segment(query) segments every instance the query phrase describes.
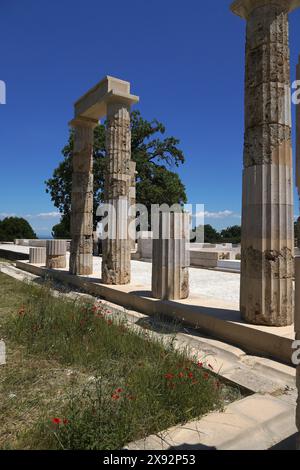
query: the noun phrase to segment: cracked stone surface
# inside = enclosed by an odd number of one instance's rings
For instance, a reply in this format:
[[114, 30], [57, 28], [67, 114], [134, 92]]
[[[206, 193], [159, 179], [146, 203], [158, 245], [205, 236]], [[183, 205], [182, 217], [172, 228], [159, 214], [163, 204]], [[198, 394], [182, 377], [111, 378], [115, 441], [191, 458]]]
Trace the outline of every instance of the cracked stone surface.
[[[131, 271], [130, 267], [131, 257], [131, 244], [128, 234], [128, 208], [130, 201], [131, 173], [131, 140], [130, 117], [130, 107], [124, 104], [112, 102], [107, 104], [107, 114], [106, 147], [108, 156], [105, 189], [105, 198], [106, 202], [114, 206], [116, 211], [116, 219], [117, 223], [116, 233], [114, 238], [109, 237], [103, 241], [103, 250], [102, 279], [105, 284], [126, 284], [130, 283]], [[122, 237], [120, 233], [121, 229], [125, 236]]]
[[[159, 239], [153, 239], [152, 287], [152, 294], [154, 298], [171, 300], [180, 299], [186, 299], [189, 295], [189, 265], [190, 263], [188, 247], [188, 241], [186, 237], [188, 222], [188, 214], [182, 213], [172, 213], [166, 212], [159, 214]], [[167, 238], [163, 235], [168, 234]]]
[[290, 325], [293, 321], [293, 259], [294, 255], [293, 214], [293, 184], [291, 138], [291, 112], [288, 8], [285, 0], [262, 2], [246, 0], [235, 3], [235, 13], [246, 12], [247, 24], [245, 86], [245, 129], [244, 152], [242, 230], [241, 294], [240, 299], [240, 310], [245, 321], [255, 324], [278, 326]]
[[71, 218], [71, 229], [72, 239], [70, 251], [70, 274], [87, 275], [92, 274], [93, 270], [93, 166], [93, 149], [94, 131], [97, 121], [89, 119], [76, 118], [70, 123], [74, 129], [73, 173], [72, 178], [72, 195]]

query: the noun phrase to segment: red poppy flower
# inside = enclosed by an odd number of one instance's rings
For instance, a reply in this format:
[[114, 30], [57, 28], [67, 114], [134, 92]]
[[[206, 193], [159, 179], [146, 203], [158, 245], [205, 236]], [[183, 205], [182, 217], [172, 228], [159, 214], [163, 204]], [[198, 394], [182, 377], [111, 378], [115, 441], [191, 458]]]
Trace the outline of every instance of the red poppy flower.
[[165, 378], [168, 380], [170, 380], [174, 378], [174, 375], [170, 373], [166, 374], [165, 373]]
[[123, 389], [121, 388], [119, 388], [115, 391], [118, 393], [122, 393], [123, 391]]
[[52, 421], [53, 424], [59, 425], [61, 423], [61, 419], [59, 418], [53, 418]]
[[191, 371], [188, 375], [188, 377], [192, 379], [193, 378], [194, 378], [193, 372], [192, 374]]
[[199, 368], [202, 368], [203, 367], [203, 363], [201, 362], [199, 362], [198, 365]]
[[181, 371], [178, 375], [178, 377], [183, 378], [184, 376], [184, 375]]
[[116, 394], [112, 394], [112, 396], [111, 396], [113, 400], [119, 400], [120, 396]]

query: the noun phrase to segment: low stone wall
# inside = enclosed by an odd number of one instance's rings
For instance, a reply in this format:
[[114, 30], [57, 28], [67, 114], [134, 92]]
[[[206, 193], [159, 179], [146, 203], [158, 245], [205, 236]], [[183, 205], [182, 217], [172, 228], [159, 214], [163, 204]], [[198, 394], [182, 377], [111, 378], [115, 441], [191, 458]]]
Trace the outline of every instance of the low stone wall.
[[[49, 240], [45, 239], [16, 239], [15, 241], [15, 245], [33, 247], [42, 247], [46, 248], [47, 242]], [[67, 245], [67, 251], [70, 251], [70, 246], [71, 240], [65, 240]]]
[[238, 272], [240, 272], [241, 266], [241, 261], [237, 260], [218, 260], [217, 265], [217, 267], [221, 269], [232, 270]]

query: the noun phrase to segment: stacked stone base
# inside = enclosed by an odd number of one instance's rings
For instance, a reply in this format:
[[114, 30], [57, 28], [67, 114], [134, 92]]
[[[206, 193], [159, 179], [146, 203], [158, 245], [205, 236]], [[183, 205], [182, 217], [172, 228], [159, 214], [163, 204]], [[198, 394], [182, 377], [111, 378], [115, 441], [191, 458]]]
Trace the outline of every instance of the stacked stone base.
[[46, 248], [46, 267], [50, 269], [66, 269], [66, 244], [65, 240], [48, 240]]

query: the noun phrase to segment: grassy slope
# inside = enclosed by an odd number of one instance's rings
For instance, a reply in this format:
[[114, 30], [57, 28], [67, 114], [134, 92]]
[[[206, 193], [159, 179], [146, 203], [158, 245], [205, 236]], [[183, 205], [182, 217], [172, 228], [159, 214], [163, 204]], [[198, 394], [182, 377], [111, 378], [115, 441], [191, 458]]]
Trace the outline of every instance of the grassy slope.
[[216, 408], [221, 408], [225, 401], [239, 398], [239, 392], [220, 383], [217, 377], [203, 371], [201, 367], [191, 363], [186, 356], [174, 351], [172, 337], [167, 347], [150, 339], [147, 331], [139, 333], [128, 330], [124, 319], [112, 321], [110, 312], [101, 305], [97, 308], [51, 297], [48, 288], [29, 287], [0, 273], [0, 337], [5, 338], [8, 354], [6, 366], [1, 366], [0, 385], [0, 409], [1, 417], [0, 448], [55, 448], [112, 449], [122, 447], [125, 443], [165, 429], [172, 425], [198, 417]]

